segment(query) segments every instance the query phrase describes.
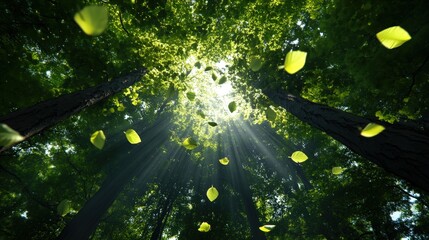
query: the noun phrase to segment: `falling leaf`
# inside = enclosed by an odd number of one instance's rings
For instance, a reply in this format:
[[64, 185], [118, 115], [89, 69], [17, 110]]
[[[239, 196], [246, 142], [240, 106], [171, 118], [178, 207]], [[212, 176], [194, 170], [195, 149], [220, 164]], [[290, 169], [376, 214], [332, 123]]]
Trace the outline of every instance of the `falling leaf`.
[[138, 135], [136, 131], [132, 129], [129, 129], [125, 132], [124, 132], [128, 141], [129, 141], [129, 143], [133, 144], [137, 144], [141, 142], [140, 136]]
[[216, 81], [217, 79], [217, 75], [214, 73], [212, 73], [212, 77], [213, 81]]
[[229, 103], [228, 106], [229, 111], [232, 113], [236, 110], [237, 106], [235, 101], [233, 101]]
[[200, 62], [196, 62], [194, 65], [195, 67], [200, 68], [201, 68], [201, 63]]
[[195, 99], [196, 95], [194, 92], [187, 92], [186, 95], [189, 100], [192, 101]]
[[223, 76], [219, 79], [218, 84], [224, 84], [227, 80], [228, 79], [224, 76]]
[[97, 130], [99, 131], [94, 132], [91, 136], [90, 140], [92, 144], [96, 147], [101, 150], [104, 146], [106, 138], [103, 131], [101, 130]]
[[193, 138], [189, 137], [185, 139], [182, 144], [183, 146], [184, 147], [189, 150], [193, 150], [194, 149], [198, 146], [196, 141]]
[[228, 165], [229, 163], [229, 159], [226, 157], [219, 159], [219, 162], [223, 165]]
[[197, 116], [198, 114], [201, 118], [205, 119], [206, 116], [205, 115], [202, 110], [198, 110], [197, 112]]
[[8, 147], [14, 144], [23, 140], [24, 140], [24, 137], [18, 132], [9, 127], [8, 125], [4, 124], [0, 124], [0, 146]]
[[263, 64], [263, 63], [260, 59], [256, 57], [252, 57], [250, 60], [250, 64], [249, 64], [252, 71], [256, 72], [260, 70]]
[[274, 225], [264, 225], [258, 228], [260, 229], [260, 230], [264, 232], [269, 232], [276, 226]]
[[365, 128], [361, 131], [361, 135], [365, 137], [373, 137], [377, 135], [386, 129], [385, 128], [385, 127], [381, 125], [374, 123], [368, 123]]
[[215, 122], [208, 122], [209, 125], [213, 127], [217, 126], [218, 124]]
[[208, 232], [210, 230], [211, 226], [206, 222], [202, 222], [198, 230], [198, 231], [203, 232]]
[[209, 66], [207, 67], [206, 67], [204, 71], [209, 71], [213, 69], [213, 67]]
[[101, 34], [107, 27], [108, 21], [108, 11], [107, 7], [103, 6], [87, 6], [78, 12], [74, 16], [74, 20], [84, 32], [88, 35], [93, 36], [97, 36]]
[[306, 161], [308, 158], [306, 154], [304, 152], [300, 151], [295, 151], [291, 156], [290, 158], [295, 162], [300, 163]]
[[285, 70], [290, 74], [293, 74], [297, 72], [304, 67], [306, 60], [307, 53], [302, 51], [289, 51], [291, 52], [287, 53], [284, 66]]
[[338, 167], [334, 167], [332, 168], [332, 172], [334, 175], [338, 175], [342, 173], [346, 170], [346, 168]]
[[400, 46], [411, 39], [411, 37], [406, 30], [405, 30], [399, 26], [395, 26], [388, 28], [381, 31], [376, 34], [376, 36], [383, 46], [384, 46], [389, 49], [391, 49], [396, 48]]
[[267, 120], [271, 121], [275, 121], [277, 115], [275, 111], [270, 107], [268, 107], [265, 113], [266, 113], [266, 116]]
[[71, 205], [71, 201], [69, 200], [65, 200], [61, 201], [57, 207], [57, 211], [58, 215], [59, 215], [63, 217], [65, 216], [72, 210]]
[[216, 188], [212, 186], [213, 187], [211, 187], [208, 189], [206, 194], [208, 199], [212, 202], [216, 199], [217, 199], [217, 198], [219, 194]]

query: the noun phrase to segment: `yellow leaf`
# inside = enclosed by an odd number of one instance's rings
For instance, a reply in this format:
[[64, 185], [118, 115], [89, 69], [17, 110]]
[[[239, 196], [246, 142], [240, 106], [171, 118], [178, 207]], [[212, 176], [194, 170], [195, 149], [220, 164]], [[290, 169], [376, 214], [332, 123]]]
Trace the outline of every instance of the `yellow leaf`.
[[376, 36], [383, 46], [384, 46], [389, 49], [391, 49], [396, 48], [400, 46], [411, 39], [411, 37], [406, 30], [405, 30], [399, 26], [394, 26], [383, 30], [376, 34]]
[[212, 202], [216, 199], [217, 199], [217, 198], [219, 194], [216, 188], [212, 186], [213, 187], [211, 187], [208, 189], [206, 194], [208, 199]]
[[211, 226], [206, 222], [202, 222], [198, 230], [198, 231], [203, 232], [208, 232], [210, 230]]
[[291, 156], [290, 158], [295, 162], [300, 163], [306, 161], [308, 158], [306, 154], [304, 152], [300, 151], [295, 151]]
[[132, 129], [129, 129], [125, 132], [124, 132], [128, 141], [129, 141], [129, 143], [133, 144], [137, 144], [141, 142], [141, 140], [139, 136], [136, 131]]
[[260, 70], [263, 65], [263, 63], [260, 59], [256, 57], [252, 57], [250, 60], [250, 64], [249, 64], [252, 71], [256, 72]]
[[229, 163], [229, 159], [226, 157], [219, 159], [219, 162], [223, 165], [228, 165]]
[[291, 52], [287, 53], [284, 66], [285, 70], [290, 74], [293, 74], [297, 72], [304, 67], [306, 60], [307, 53], [306, 52], [298, 51], [289, 51]]
[[373, 137], [377, 135], [386, 129], [385, 128], [385, 127], [381, 125], [374, 123], [368, 123], [365, 128], [361, 131], [361, 135], [365, 137]]
[[99, 131], [94, 132], [91, 136], [90, 140], [92, 144], [96, 147], [101, 150], [104, 146], [106, 138], [103, 131], [101, 130], [97, 130]]
[[78, 12], [74, 16], [74, 20], [84, 32], [88, 35], [93, 36], [97, 36], [101, 34], [107, 27], [108, 21], [108, 11], [107, 7], [103, 6], [87, 6]]
[[4, 124], [0, 124], [0, 146], [8, 147], [14, 144], [23, 140], [24, 140], [24, 137], [18, 132], [8, 126], [9, 125]]
[[338, 175], [343, 173], [346, 169], [347, 168], [338, 167], [334, 167], [332, 168], [332, 172], [334, 175]]
[[65, 200], [61, 201], [57, 207], [57, 213], [63, 217], [65, 216], [72, 210], [71, 205], [71, 201], [69, 200]]
[[260, 230], [264, 232], [269, 232], [276, 226], [274, 225], [264, 225], [258, 228], [260, 229]]
[[189, 150], [193, 150], [194, 149], [198, 146], [196, 142], [193, 138], [189, 137], [185, 139], [182, 144], [183, 146], [184, 147]]

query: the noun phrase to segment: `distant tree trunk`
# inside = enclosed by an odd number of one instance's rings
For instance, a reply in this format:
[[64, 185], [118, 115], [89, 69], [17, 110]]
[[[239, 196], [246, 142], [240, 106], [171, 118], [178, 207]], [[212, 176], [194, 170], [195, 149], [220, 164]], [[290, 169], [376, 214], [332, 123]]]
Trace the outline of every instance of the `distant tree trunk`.
[[[27, 108], [18, 110], [6, 116], [0, 117], [0, 123], [6, 124], [18, 132], [27, 139], [28, 138], [39, 133], [78, 112], [89, 106], [93, 105], [134, 84], [145, 74], [146, 69], [142, 69], [131, 72], [127, 75], [115, 78], [111, 81], [73, 93], [59, 96], [59, 97], [44, 101]], [[1, 152], [7, 149], [3, 147], [0, 147], [0, 152]]]
[[145, 173], [145, 179], [148, 179], [152, 174], [156, 174], [156, 171], [147, 172], [148, 166], [151, 163], [150, 158], [155, 155], [161, 144], [167, 139], [169, 119], [164, 119], [161, 124], [158, 122], [148, 129], [144, 131], [144, 137], [139, 145], [134, 147], [130, 152], [122, 157], [124, 161], [128, 163], [107, 177], [98, 191], [85, 204], [78, 213], [66, 226], [58, 237], [58, 239], [67, 240], [71, 240], [78, 239], [83, 240], [88, 239], [98, 226], [101, 218], [106, 212], [126, 185], [131, 182], [133, 178]]
[[[349, 148], [351, 150], [376, 164], [391, 173], [407, 181], [413, 185], [429, 192], [429, 136], [422, 130], [411, 129], [401, 125], [369, 120], [369, 119], [358, 116], [324, 105], [318, 104], [290, 94], [280, 91], [266, 93], [271, 100], [282, 107], [302, 121], [326, 133]], [[367, 138], [360, 135], [360, 131], [370, 122], [375, 122], [385, 126], [385, 130], [377, 136], [371, 138]]]
[[162, 233], [164, 228], [167, 221], [167, 219], [172, 209], [173, 205], [174, 202], [177, 197], [178, 191], [178, 189], [174, 189], [174, 187], [171, 187], [166, 199], [163, 201], [163, 205], [159, 208], [156, 226], [152, 234], [150, 239], [153, 240], [161, 240], [162, 238]]

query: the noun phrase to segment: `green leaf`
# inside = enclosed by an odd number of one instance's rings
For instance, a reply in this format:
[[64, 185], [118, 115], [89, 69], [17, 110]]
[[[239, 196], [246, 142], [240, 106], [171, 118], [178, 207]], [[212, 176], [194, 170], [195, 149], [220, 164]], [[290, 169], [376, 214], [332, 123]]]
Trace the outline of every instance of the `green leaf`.
[[189, 150], [193, 150], [194, 149], [198, 146], [196, 141], [193, 138], [189, 137], [187, 138], [183, 141], [182, 146]]
[[346, 169], [347, 168], [338, 167], [334, 167], [332, 168], [332, 172], [334, 175], [338, 175], [343, 173]]
[[265, 113], [266, 113], [266, 116], [267, 120], [271, 121], [271, 122], [275, 121], [277, 115], [275, 111], [270, 107], [268, 107]]
[[285, 70], [290, 74], [293, 74], [297, 72], [303, 68], [305, 64], [306, 60], [307, 53], [306, 52], [298, 51], [289, 51], [291, 52], [287, 53], [284, 66]]
[[103, 6], [87, 6], [78, 12], [74, 16], [74, 20], [84, 32], [88, 35], [93, 36], [97, 36], [104, 32], [107, 27], [108, 21], [108, 11], [107, 7]]
[[206, 67], [204, 71], [209, 71], [213, 69], [213, 67], [209, 66], [207, 67]]
[[12, 145], [25, 139], [20, 133], [14, 130], [7, 125], [5, 124], [0, 124], [0, 146], [8, 147]]
[[399, 26], [394, 26], [383, 30], [376, 34], [376, 36], [383, 46], [384, 46], [389, 49], [391, 49], [396, 48], [400, 46], [411, 39], [411, 37], [408, 32]]
[[264, 225], [258, 228], [260, 229], [260, 230], [264, 232], [269, 232], [276, 226], [274, 225]]
[[201, 68], [201, 63], [199, 62], [197, 62], [193, 65], [197, 68]]
[[210, 230], [211, 226], [206, 222], [202, 222], [198, 230], [198, 231], [203, 232], [208, 232]]
[[198, 114], [201, 118], [205, 119], [206, 115], [204, 114], [202, 110], [197, 110], [197, 116]]
[[233, 101], [229, 103], [228, 106], [229, 111], [232, 113], [236, 110], [237, 106], [235, 101]]
[[296, 151], [289, 157], [295, 162], [300, 163], [306, 161], [308, 158], [306, 154], [304, 152], [300, 151]]
[[191, 101], [194, 101], [196, 96], [197, 95], [193, 92], [187, 92], [186, 94], [187, 98]]
[[208, 122], [209, 125], [213, 127], [217, 126], [218, 124], [215, 122]]
[[71, 201], [69, 200], [65, 200], [61, 201], [57, 207], [57, 211], [58, 215], [62, 216], [63, 217], [67, 215], [72, 209], [71, 205]]
[[217, 199], [217, 198], [219, 194], [216, 188], [212, 186], [213, 187], [211, 187], [208, 189], [206, 194], [208, 199], [212, 202], [216, 199]]
[[217, 79], [217, 75], [214, 73], [212, 73], [212, 77], [213, 81], [216, 81]]
[[129, 129], [125, 132], [124, 132], [128, 141], [129, 141], [129, 143], [133, 144], [137, 144], [141, 142], [140, 136], [138, 135], [136, 131], [132, 129]]
[[228, 79], [224, 76], [223, 76], [219, 79], [218, 84], [224, 84], [227, 80]]
[[250, 64], [249, 65], [252, 71], [256, 72], [260, 70], [263, 65], [263, 63], [260, 59], [256, 57], [252, 57], [250, 60]]
[[102, 130], [98, 130], [91, 135], [90, 140], [93, 145], [99, 149], [103, 149], [105, 142], [106, 138], [103, 131]]
[[219, 159], [219, 162], [223, 165], [228, 165], [229, 163], [229, 159], [226, 157]]
[[365, 128], [361, 131], [361, 135], [365, 137], [373, 137], [377, 135], [386, 129], [385, 128], [385, 127], [381, 125], [374, 123], [368, 123]]

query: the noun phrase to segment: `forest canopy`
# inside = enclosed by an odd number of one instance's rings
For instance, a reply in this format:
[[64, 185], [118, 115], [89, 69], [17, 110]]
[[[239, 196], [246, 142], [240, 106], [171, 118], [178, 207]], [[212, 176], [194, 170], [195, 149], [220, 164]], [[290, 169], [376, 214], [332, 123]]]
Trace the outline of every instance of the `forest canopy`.
[[95, 1], [17, 0], [0, 3], [0, 66], [2, 74], [0, 84], [0, 239], [333, 239], [429, 239], [429, 234], [429, 25], [429, 1], [277, 0], [163, 0]]

